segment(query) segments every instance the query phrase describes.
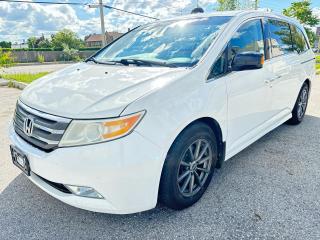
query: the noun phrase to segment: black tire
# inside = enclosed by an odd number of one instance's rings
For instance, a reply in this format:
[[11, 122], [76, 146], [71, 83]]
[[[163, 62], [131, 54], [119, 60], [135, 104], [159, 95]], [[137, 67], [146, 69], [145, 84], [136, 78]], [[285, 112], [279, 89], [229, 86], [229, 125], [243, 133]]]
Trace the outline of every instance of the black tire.
[[[217, 141], [213, 131], [208, 125], [198, 122], [187, 127], [175, 140], [168, 153], [163, 167], [159, 190], [159, 200], [168, 207], [177, 210], [186, 208], [197, 202], [201, 197], [207, 188], [211, 180], [214, 169], [217, 163]], [[188, 184], [188, 189], [183, 190], [185, 183], [189, 178], [189, 173], [187, 171], [188, 168], [191, 176], [190, 182]], [[178, 181], [184, 174], [188, 174], [187, 178], [179, 181], [186, 181], [182, 183]], [[203, 151], [204, 153], [202, 159], [191, 161], [191, 159], [197, 159], [193, 156], [197, 156], [198, 159]], [[200, 163], [206, 159], [211, 159], [211, 164], [208, 163], [210, 162]], [[196, 186], [190, 188], [191, 182], [195, 183]], [[188, 162], [189, 166], [185, 165], [188, 159], [189, 156], [190, 161]], [[197, 153], [197, 146], [200, 144], [199, 149]]]
[[[292, 118], [287, 121], [288, 124], [295, 125], [300, 124], [304, 118], [308, 103], [309, 95], [309, 85], [305, 82], [301, 88], [294, 107], [292, 113]], [[304, 98], [305, 96], [305, 100]]]

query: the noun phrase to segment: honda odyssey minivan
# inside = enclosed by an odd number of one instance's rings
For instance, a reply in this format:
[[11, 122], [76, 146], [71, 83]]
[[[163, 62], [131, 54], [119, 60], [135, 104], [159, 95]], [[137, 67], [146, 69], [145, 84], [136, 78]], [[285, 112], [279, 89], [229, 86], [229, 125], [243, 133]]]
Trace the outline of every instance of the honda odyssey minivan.
[[182, 209], [190, 206], [200, 199], [211, 181], [215, 168], [221, 168], [224, 162], [270, 131], [283, 123], [298, 124], [303, 120], [312, 83], [315, 77], [315, 59], [303, 27], [293, 19], [272, 13], [260, 11], [241, 11], [237, 12], [218, 12], [210, 14], [197, 14], [159, 21], [135, 28], [99, 51], [85, 61], [48, 75], [29, 85], [22, 93], [17, 103], [13, 121], [10, 131], [12, 162], [21, 169], [32, 182], [54, 197], [75, 207], [99, 212], [123, 214], [138, 212], [154, 208], [158, 201], [173, 209]]

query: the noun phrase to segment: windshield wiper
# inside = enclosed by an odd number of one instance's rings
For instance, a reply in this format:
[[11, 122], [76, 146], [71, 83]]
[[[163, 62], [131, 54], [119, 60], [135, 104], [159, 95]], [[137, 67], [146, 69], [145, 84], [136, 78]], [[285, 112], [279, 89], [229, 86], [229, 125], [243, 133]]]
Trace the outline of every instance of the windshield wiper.
[[131, 64], [134, 64], [140, 66], [144, 65], [145, 66], [156, 66], [173, 67], [177, 67], [175, 64], [163, 62], [148, 60], [139, 59], [129, 58], [126, 59], [126, 58], [119, 60], [101, 61], [98, 60], [93, 57], [91, 57], [85, 60], [85, 62], [87, 62], [91, 61], [97, 64], [103, 64], [108, 65], [121, 64], [127, 66]]
[[130, 58], [125, 58], [118, 61], [114, 61], [120, 63], [124, 65], [135, 64], [139, 66], [145, 65], [146, 66], [156, 66], [173, 67], [177, 67], [177, 66], [171, 63], [162, 62], [149, 60], [138, 59]]
[[85, 60], [85, 62], [87, 62], [91, 61], [97, 64], [113, 65], [117, 64], [116, 63], [115, 61], [106, 61], [108, 62], [100, 61], [98, 60], [93, 57], [91, 57]]

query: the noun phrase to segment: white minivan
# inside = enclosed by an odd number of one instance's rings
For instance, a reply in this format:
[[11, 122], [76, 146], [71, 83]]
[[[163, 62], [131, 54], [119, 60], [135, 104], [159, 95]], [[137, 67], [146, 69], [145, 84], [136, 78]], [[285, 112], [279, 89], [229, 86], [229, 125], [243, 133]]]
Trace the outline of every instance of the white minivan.
[[201, 198], [209, 184], [215, 168], [220, 168], [224, 162], [273, 129], [285, 122], [298, 125], [303, 119], [307, 106], [310, 89], [315, 76], [315, 58], [303, 27], [293, 19], [272, 13], [260, 11], [238, 11], [234, 12], [217, 12], [210, 14], [197, 14], [159, 21], [135, 28], [96, 53], [85, 61], [48, 75], [29, 85], [22, 93], [17, 103], [13, 121], [9, 131], [12, 144], [10, 148], [13, 161], [35, 184], [54, 197], [70, 205], [92, 211], [121, 214], [133, 213], [154, 208], [158, 201], [173, 209], [182, 209], [190, 206]]

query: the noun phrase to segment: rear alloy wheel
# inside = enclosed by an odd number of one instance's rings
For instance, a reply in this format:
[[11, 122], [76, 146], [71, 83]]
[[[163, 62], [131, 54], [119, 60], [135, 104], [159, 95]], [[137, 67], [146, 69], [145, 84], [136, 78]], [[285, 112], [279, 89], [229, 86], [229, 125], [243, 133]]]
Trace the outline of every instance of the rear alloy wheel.
[[307, 108], [309, 95], [309, 87], [307, 83], [304, 83], [300, 91], [297, 99], [293, 110], [292, 113], [292, 118], [288, 120], [288, 123], [291, 124], [295, 125], [301, 123], [303, 119]]
[[187, 127], [177, 138], [171, 147], [168, 153], [163, 167], [160, 184], [159, 195], [159, 200], [167, 206], [173, 209], [182, 209], [190, 206], [199, 200], [207, 188], [211, 180], [214, 168], [217, 162], [217, 142], [213, 130], [206, 124], [199, 122]]

